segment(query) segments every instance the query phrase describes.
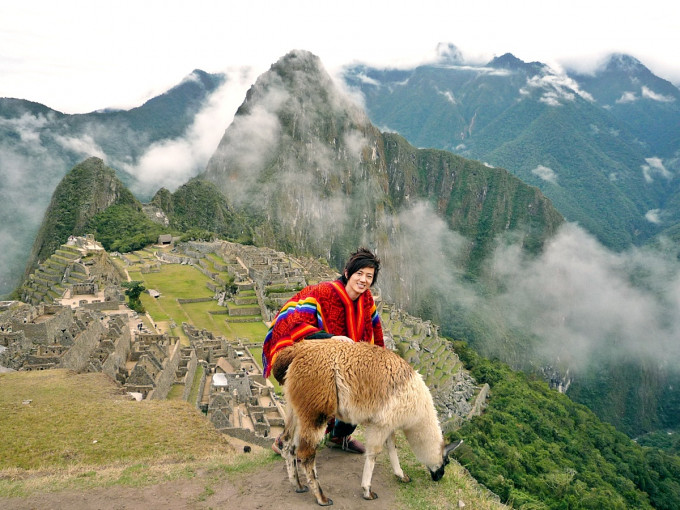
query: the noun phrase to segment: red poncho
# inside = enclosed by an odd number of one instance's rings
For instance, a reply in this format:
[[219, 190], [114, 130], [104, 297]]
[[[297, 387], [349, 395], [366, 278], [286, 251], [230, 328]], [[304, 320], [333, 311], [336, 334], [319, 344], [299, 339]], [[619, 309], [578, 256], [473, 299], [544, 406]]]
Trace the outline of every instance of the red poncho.
[[352, 301], [345, 289], [345, 285], [339, 280], [329, 282], [323, 282], [317, 285], [306, 287], [290, 299], [277, 314], [265, 338], [262, 357], [265, 378], [269, 376], [272, 364], [278, 352], [294, 343], [314, 334], [322, 331], [334, 336], [346, 336], [357, 342], [368, 342], [384, 347], [383, 334], [379, 316], [372, 296], [369, 289], [362, 293], [356, 301]]

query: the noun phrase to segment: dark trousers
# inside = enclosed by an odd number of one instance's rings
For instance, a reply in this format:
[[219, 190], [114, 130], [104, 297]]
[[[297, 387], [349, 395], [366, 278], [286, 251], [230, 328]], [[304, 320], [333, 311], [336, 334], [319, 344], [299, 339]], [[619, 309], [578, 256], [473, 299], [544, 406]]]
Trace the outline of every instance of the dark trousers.
[[[348, 436], [352, 434], [357, 426], [352, 424], [343, 422], [339, 420], [335, 419], [332, 428], [331, 433], [331, 437], [344, 437]], [[329, 429], [331, 428], [329, 423]]]

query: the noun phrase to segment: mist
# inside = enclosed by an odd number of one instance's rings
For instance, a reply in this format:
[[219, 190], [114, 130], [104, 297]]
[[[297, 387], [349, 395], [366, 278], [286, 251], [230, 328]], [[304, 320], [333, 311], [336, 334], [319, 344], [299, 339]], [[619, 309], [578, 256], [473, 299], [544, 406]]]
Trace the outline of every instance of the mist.
[[149, 197], [162, 187], [173, 191], [203, 171], [218, 145], [224, 131], [231, 123], [238, 107], [255, 77], [253, 68], [243, 67], [225, 70], [227, 77], [225, 83], [212, 93], [202, 108], [196, 115], [193, 122], [181, 137], [163, 140], [153, 144], [133, 162], [122, 160], [111, 160], [110, 165], [130, 175], [134, 179], [130, 185], [131, 190], [137, 197]]
[[[446, 330], [446, 322], [455, 319], [451, 313], [487, 321], [486, 331], [496, 333], [480, 340], [486, 355], [507, 357], [508, 350], [517, 349], [517, 365], [525, 355], [548, 364], [554, 364], [574, 372], [585, 370], [594, 359], [616, 361], [640, 359], [674, 370], [680, 363], [680, 266], [672, 245], [629, 249], [620, 253], [611, 251], [575, 223], [566, 223], [547, 244], [539, 256], [528, 256], [517, 241], [499, 238], [498, 247], [485, 265], [484, 287], [472, 282], [462, 273], [458, 262], [464, 258], [470, 243], [448, 228], [427, 203], [418, 203], [394, 219], [401, 231], [389, 249], [381, 276], [386, 298], [393, 298], [403, 306], [416, 306], [415, 299], [429, 298], [436, 301], [428, 307], [444, 314], [438, 318]], [[522, 345], [508, 346], [505, 332], [522, 332]]]

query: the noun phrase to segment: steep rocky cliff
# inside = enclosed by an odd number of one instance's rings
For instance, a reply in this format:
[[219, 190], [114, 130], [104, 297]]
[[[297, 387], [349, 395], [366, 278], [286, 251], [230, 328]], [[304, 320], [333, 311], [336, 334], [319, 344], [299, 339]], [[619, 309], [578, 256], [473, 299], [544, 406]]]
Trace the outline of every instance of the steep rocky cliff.
[[[419, 235], [437, 225], [432, 235], [440, 240], [442, 234], [459, 233], [462, 247], [453, 258], [446, 256], [448, 266], [455, 264], [474, 275], [492, 248], [499, 233], [512, 232], [527, 249], [536, 250], [564, 219], [538, 189], [526, 185], [508, 173], [440, 150], [417, 149], [396, 134], [382, 133], [370, 123], [362, 109], [333, 82], [316, 56], [306, 51], [293, 51], [283, 57], [256, 81], [221, 140], [202, 177], [216, 184], [226, 196], [230, 204], [254, 218], [254, 243], [271, 246], [293, 253], [324, 256], [337, 266], [360, 244], [370, 245], [390, 262], [393, 278], [404, 277], [425, 245]], [[387, 293], [401, 305], [408, 296], [408, 282], [384, 282]], [[414, 242], [420, 245], [418, 250], [411, 249]]]

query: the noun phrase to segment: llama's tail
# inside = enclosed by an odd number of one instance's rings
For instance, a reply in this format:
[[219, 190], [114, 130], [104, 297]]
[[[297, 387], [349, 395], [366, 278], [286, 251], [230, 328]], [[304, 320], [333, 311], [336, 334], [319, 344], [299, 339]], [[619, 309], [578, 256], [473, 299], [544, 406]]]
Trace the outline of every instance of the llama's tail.
[[288, 367], [295, 357], [295, 349], [288, 347], [278, 352], [272, 366], [271, 373], [280, 385], [285, 385], [285, 378]]

